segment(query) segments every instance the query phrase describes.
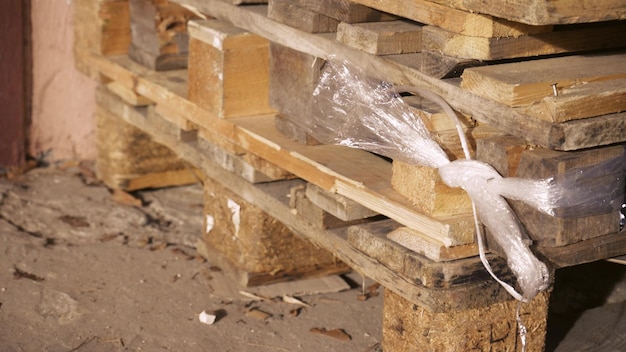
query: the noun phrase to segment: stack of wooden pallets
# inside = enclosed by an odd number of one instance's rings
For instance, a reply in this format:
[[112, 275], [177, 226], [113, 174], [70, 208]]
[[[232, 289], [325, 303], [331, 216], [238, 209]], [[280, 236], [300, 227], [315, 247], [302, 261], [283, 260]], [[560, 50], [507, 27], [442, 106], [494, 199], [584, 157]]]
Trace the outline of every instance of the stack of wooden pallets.
[[[318, 143], [301, 123], [312, 116], [311, 96], [326, 60], [345, 59], [373, 77], [381, 77], [393, 84], [426, 88], [441, 96], [459, 113], [475, 157], [494, 166], [503, 175], [533, 179], [557, 176], [576, 168], [586, 169], [610, 160], [625, 160], [626, 125], [625, 56], [626, 7], [618, 1], [586, 6], [536, 0], [503, 4], [490, 0], [458, 1], [270, 0], [268, 5], [240, 5], [216, 0], [130, 1], [91, 0], [76, 10], [76, 32], [98, 33], [96, 43], [77, 35], [76, 49], [77, 67], [104, 84], [97, 92], [100, 106], [168, 148], [206, 175], [204, 252], [214, 258], [216, 253], [239, 272], [241, 282], [248, 285], [346, 270], [345, 264], [385, 285], [384, 350], [405, 351], [427, 345], [440, 352], [479, 349], [514, 350], [519, 347], [514, 310], [517, 303], [486, 273], [478, 256], [469, 198], [463, 191], [445, 186], [434, 169], [381, 158], [365, 151]], [[626, 239], [620, 231], [617, 207], [602, 212], [546, 215], [520, 202], [510, 202], [539, 254], [553, 269], [626, 254]], [[462, 158], [454, 127], [437, 108], [419, 99], [406, 99], [452, 160]], [[549, 293], [543, 293], [522, 308], [529, 335], [528, 351], [543, 351]], [[177, 18], [191, 19], [182, 30], [180, 25], [150, 27], [139, 15], [106, 18], [113, 10], [123, 12], [124, 4], [130, 9], [148, 6], [168, 19], [175, 2], [185, 6]], [[137, 53], [139, 44], [160, 42], [168, 50], [153, 52], [149, 63], [125, 52], [122, 43]], [[495, 246], [488, 255], [497, 275], [515, 281]], [[142, 36], [156, 40], [136, 41], [130, 31], [132, 21], [143, 21]], [[156, 67], [160, 56], [169, 58], [175, 46], [176, 60], [185, 66]], [[167, 37], [162, 30], [179, 30]], [[173, 45], [188, 36], [186, 45]], [[616, 171], [623, 181], [624, 167]]]

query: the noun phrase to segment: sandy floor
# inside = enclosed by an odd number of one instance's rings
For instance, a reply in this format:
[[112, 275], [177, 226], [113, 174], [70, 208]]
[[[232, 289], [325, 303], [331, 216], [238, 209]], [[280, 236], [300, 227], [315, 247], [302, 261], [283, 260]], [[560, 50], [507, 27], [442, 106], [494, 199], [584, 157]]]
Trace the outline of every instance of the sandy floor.
[[[64, 167], [36, 169], [12, 181], [0, 178], [0, 345], [0, 351], [366, 351], [381, 351], [382, 287], [372, 291], [380, 294], [364, 301], [358, 299], [363, 288], [375, 284], [355, 273], [328, 281], [257, 289], [242, 289], [233, 283], [227, 272], [196, 254], [195, 245], [201, 233], [202, 191], [198, 185], [135, 193], [142, 203], [132, 206], [133, 198], [116, 201], [110, 191], [98, 183], [88, 169], [67, 163]], [[624, 345], [621, 332], [626, 327], [623, 280], [624, 268], [616, 264], [603, 263], [560, 271], [554, 293], [549, 327], [548, 350], [565, 351], [579, 350], [592, 351], [619, 351]], [[216, 315], [217, 320], [211, 325], [200, 322], [199, 314], [204, 311]], [[314, 331], [341, 329], [338, 335], [328, 336]], [[240, 289], [264, 298], [257, 300], [241, 294]], [[295, 303], [285, 302], [284, 295], [298, 299]]]

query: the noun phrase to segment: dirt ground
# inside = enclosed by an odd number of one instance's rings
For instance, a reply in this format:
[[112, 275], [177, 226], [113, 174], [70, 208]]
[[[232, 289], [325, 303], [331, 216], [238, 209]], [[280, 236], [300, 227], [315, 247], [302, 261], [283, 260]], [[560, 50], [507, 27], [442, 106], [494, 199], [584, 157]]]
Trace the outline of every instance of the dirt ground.
[[[96, 180], [88, 167], [73, 162], [52, 167], [35, 169], [13, 180], [0, 179], [0, 351], [97, 351], [381, 351], [383, 288], [355, 273], [320, 280], [257, 288], [239, 288], [228, 273], [197, 254], [195, 247], [202, 231], [202, 189], [199, 185], [135, 192], [135, 198], [124, 198], [114, 194]], [[624, 266], [600, 261], [596, 264], [559, 271], [552, 300], [547, 351], [623, 351], [626, 330]], [[202, 323], [198, 316], [204, 311], [217, 317], [213, 324]], [[366, 287], [375, 294], [365, 301], [358, 298]], [[334, 335], [318, 333], [336, 330]]]

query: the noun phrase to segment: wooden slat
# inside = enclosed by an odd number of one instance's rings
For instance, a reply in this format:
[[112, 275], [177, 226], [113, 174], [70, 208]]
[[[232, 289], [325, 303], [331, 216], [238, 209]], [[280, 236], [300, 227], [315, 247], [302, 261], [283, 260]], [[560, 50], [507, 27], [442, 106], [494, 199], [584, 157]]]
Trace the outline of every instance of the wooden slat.
[[369, 0], [355, 0], [354, 2], [361, 4], [386, 12], [410, 19], [424, 24], [437, 26], [453, 32], [470, 36], [493, 38], [502, 37], [517, 36], [525, 34], [546, 32], [551, 30], [552, 26], [531, 26], [519, 23], [496, 18], [486, 15], [455, 9], [428, 1], [422, 0], [403, 0], [391, 1]]
[[582, 23], [626, 19], [626, 4], [621, 0], [563, 0], [557, 1], [535, 0], [513, 1], [489, 0], [428, 0], [468, 11], [487, 14], [517, 22], [526, 23], [532, 25]]
[[389, 21], [387, 22], [371, 22], [355, 24], [342, 23], [338, 25], [337, 36], [337, 40], [345, 44], [375, 55], [384, 55], [410, 53], [415, 53], [421, 51], [421, 26], [404, 21]]
[[626, 53], [621, 52], [608, 54], [582, 55], [485, 66], [466, 69], [463, 74], [461, 87], [478, 95], [483, 96], [513, 107], [529, 105], [550, 96], [559, 95], [565, 90], [583, 86], [590, 82], [598, 82], [626, 78]]
[[552, 32], [527, 35], [515, 37], [488, 38], [461, 34], [443, 29], [435, 26], [425, 26], [422, 31], [422, 43], [425, 50], [437, 51], [445, 55], [460, 58], [482, 60], [497, 60], [529, 57], [603, 49], [622, 48], [626, 46], [626, 38], [623, 34], [626, 30], [626, 23], [620, 22], [597, 26], [574, 27]]

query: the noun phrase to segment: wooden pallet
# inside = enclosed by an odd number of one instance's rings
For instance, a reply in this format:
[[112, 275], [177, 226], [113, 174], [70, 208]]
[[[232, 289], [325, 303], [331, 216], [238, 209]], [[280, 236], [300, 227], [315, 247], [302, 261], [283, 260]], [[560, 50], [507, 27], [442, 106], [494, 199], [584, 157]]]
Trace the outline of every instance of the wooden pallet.
[[[402, 350], [413, 343], [415, 334], [423, 333], [420, 323], [411, 321], [412, 314], [405, 308], [414, 304], [423, 309], [433, 325], [444, 326], [448, 321], [495, 309], [502, 314], [511, 313], [510, 298], [504, 290], [488, 277], [476, 255], [472, 218], [434, 212], [427, 215], [392, 186], [392, 165], [389, 161], [362, 151], [327, 145], [311, 145], [295, 142], [277, 131], [275, 113], [229, 118], [189, 97], [187, 71], [154, 72], [131, 61], [126, 56], [104, 57], [92, 51], [77, 49], [77, 61], [93, 75], [115, 83], [118, 95], [128, 94], [143, 98], [155, 113], [148, 119], [122, 112], [126, 121], [152, 136], [244, 201], [253, 204], [294, 231], [297, 235], [329, 251], [352, 268], [378, 281], [393, 293], [385, 305], [385, 312], [403, 319], [408, 325], [399, 325], [397, 320], [386, 318], [385, 347], [394, 350]], [[444, 98], [457, 110], [485, 124], [510, 133], [527, 145], [539, 146], [552, 152], [570, 151], [625, 142], [626, 115], [618, 113], [619, 107], [603, 111], [603, 115], [572, 120], [532, 113], [528, 105], [521, 106], [482, 96], [462, 83], [465, 78], [437, 79], [422, 71], [423, 67], [413, 65], [406, 60], [425, 53], [377, 56], [336, 41], [332, 35], [307, 33], [269, 19], [266, 6], [237, 7], [221, 1], [179, 0], [203, 12], [302, 53], [325, 60], [337, 55], [395, 84], [409, 84], [430, 89]], [[626, 253], [626, 241], [622, 233], [615, 232], [592, 237], [560, 242], [553, 246], [538, 246], [533, 249], [556, 267], [574, 265]], [[479, 20], [488, 25], [460, 34], [488, 38], [505, 30], [512, 37], [553, 33], [551, 26], [535, 28], [476, 14], [452, 11], [453, 16], [467, 16], [463, 21]], [[313, 2], [294, 2], [306, 9], [332, 18], [350, 15], [336, 11], [340, 1], [321, 1], [322, 8], [311, 8]], [[259, 182], [232, 166], [234, 160], [251, 170], [274, 169], [274, 182]], [[545, 331], [545, 313], [547, 294], [543, 294], [532, 309], [533, 323], [539, 331]], [[339, 220], [337, 208], [347, 209], [346, 200], [374, 212], [352, 218], [344, 213]], [[413, 252], [389, 239], [408, 235], [424, 239]], [[496, 272], [509, 281], [512, 277], [505, 265], [493, 254], [489, 254]], [[567, 86], [560, 82], [556, 87], [560, 96], [567, 96], [572, 88], [579, 95], [589, 94], [575, 85]], [[549, 91], [533, 99], [530, 106], [555, 98]], [[425, 23], [462, 32], [455, 23]], [[539, 342], [530, 349], [541, 351], [543, 336], [538, 336]], [[415, 4], [435, 9], [431, 3], [415, 0]], [[378, 221], [374, 214], [382, 214], [392, 220]], [[619, 73], [605, 81], [620, 81]], [[452, 336], [435, 337], [431, 341], [442, 341]], [[457, 60], [452, 66], [459, 68], [466, 63]], [[515, 336], [514, 329], [500, 332]], [[504, 147], [505, 155], [516, 147]], [[476, 335], [476, 340], [484, 342], [485, 338]], [[506, 168], [512, 170], [516, 167], [507, 163]], [[302, 179], [289, 179], [294, 175]]]

